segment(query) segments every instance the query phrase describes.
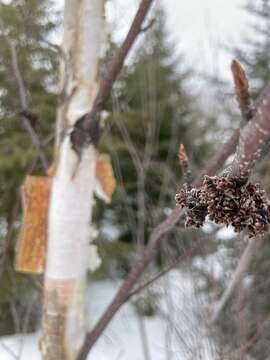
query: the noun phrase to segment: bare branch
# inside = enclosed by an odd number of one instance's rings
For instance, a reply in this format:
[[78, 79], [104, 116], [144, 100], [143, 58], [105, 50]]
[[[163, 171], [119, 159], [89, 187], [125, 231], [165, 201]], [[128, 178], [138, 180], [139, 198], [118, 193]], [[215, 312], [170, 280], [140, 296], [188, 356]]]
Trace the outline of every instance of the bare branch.
[[16, 47], [14, 41], [12, 41], [9, 37], [5, 37], [9, 45], [11, 54], [11, 60], [15, 78], [16, 79], [19, 93], [19, 96], [22, 108], [25, 109], [28, 107], [27, 104], [27, 96], [26, 91], [22, 77], [19, 69], [17, 55]]
[[145, 289], [162, 277], [168, 273], [173, 269], [177, 267], [182, 260], [189, 258], [198, 254], [199, 253], [201, 254], [203, 249], [202, 248], [202, 243], [198, 242], [197, 242], [195, 246], [194, 246], [183, 254], [183, 255], [179, 256], [170, 264], [164, 269], [158, 273], [150, 279], [136, 288], [132, 291], [130, 292], [125, 301], [126, 302], [132, 297]]
[[33, 127], [29, 118], [30, 117], [32, 117], [32, 113], [28, 111], [24, 110], [18, 113], [18, 115], [22, 118], [24, 126], [31, 138], [32, 142], [36, 149], [37, 153], [39, 157], [44, 171], [46, 172], [49, 166], [45, 153], [43, 149], [43, 146], [38, 136]]
[[27, 93], [24, 84], [22, 76], [19, 68], [17, 54], [15, 43], [7, 35], [6, 38], [10, 48], [12, 68], [13, 68], [15, 78], [17, 83], [19, 95], [21, 106], [23, 110], [19, 112], [19, 114], [23, 120], [23, 124], [31, 139], [34, 146], [35, 146], [43, 168], [46, 173], [48, 166], [48, 162], [45, 155], [41, 142], [30, 121], [29, 116], [33, 114], [28, 110]]

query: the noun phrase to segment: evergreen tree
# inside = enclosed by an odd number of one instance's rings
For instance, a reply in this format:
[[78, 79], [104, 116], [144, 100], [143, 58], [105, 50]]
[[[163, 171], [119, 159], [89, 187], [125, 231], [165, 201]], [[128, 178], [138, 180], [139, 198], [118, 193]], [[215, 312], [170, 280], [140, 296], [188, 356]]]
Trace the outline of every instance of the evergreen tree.
[[55, 81], [56, 54], [54, 49], [48, 46], [47, 41], [50, 34], [56, 25], [50, 20], [52, 5], [52, 1], [24, 1], [14, 0], [9, 5], [1, 4], [0, 11], [1, 15], [0, 40], [0, 107], [1, 111], [0, 116], [1, 125], [0, 142], [0, 161], [1, 165], [0, 178], [0, 215], [9, 214], [15, 199], [16, 189], [21, 183], [24, 176], [36, 155], [34, 147], [18, 116], [18, 111], [22, 110], [17, 82], [15, 77], [10, 48], [8, 40], [15, 43], [19, 68], [25, 85], [30, 110], [37, 113], [39, 121], [35, 128], [43, 140], [53, 131], [55, 112], [55, 95], [52, 91]]
[[[36, 301], [29, 312], [29, 305], [37, 293], [33, 293], [33, 285], [36, 281], [29, 277], [14, 272], [13, 267], [14, 249], [18, 226], [14, 222], [14, 215], [17, 205], [19, 188], [30, 169], [35, 169], [35, 174], [44, 173], [38, 161], [35, 161], [37, 154], [29, 136], [23, 126], [18, 112], [22, 109], [10, 45], [12, 43], [16, 51], [19, 70], [24, 84], [29, 110], [37, 115], [37, 122], [31, 122], [42, 142], [46, 141], [53, 133], [55, 118], [56, 97], [54, 92], [56, 73], [57, 52], [48, 43], [49, 36], [57, 25], [53, 12], [53, 3], [49, 0], [44, 1], [26, 0], [14, 0], [7, 4], [0, 3], [0, 244], [1, 248], [0, 261], [0, 334], [22, 330], [23, 322], [30, 321], [24, 324], [26, 331], [33, 329], [37, 312]], [[48, 157], [52, 152], [51, 143], [46, 148]], [[12, 236], [6, 237], [13, 226]]]

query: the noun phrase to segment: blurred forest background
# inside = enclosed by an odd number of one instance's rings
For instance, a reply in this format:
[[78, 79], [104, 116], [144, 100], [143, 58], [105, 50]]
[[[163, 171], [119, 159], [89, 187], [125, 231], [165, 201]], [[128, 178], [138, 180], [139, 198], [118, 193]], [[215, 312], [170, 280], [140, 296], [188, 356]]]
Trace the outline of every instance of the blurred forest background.
[[[219, 78], [210, 78], [205, 74], [195, 74], [194, 69], [184, 66], [185, 54], [179, 54], [167, 35], [165, 13], [160, 6], [154, 12], [155, 22], [145, 34], [145, 39], [128, 64], [116, 84], [107, 109], [108, 116], [106, 121], [112, 125], [100, 143], [100, 152], [110, 154], [117, 183], [117, 189], [109, 206], [96, 199], [94, 219], [97, 235], [95, 239], [103, 264], [91, 277], [91, 281], [122, 279], [132, 266], [145, 246], [150, 230], [164, 218], [175, 205], [174, 196], [183, 181], [177, 155], [180, 142], [185, 144], [194, 177], [210, 157], [239, 124], [241, 116], [233, 100], [233, 84], [221, 82]], [[54, 33], [60, 27], [61, 17], [50, 0], [14, 0], [7, 4], [0, 4], [0, 335], [34, 331], [40, 328], [42, 277], [16, 273], [13, 266], [16, 241], [21, 222], [21, 206], [19, 189], [27, 174], [44, 174], [44, 169], [25, 126], [21, 110], [25, 107], [20, 96], [14, 65], [14, 50], [27, 93], [26, 98], [27, 106], [33, 113], [31, 124], [40, 139], [48, 160], [52, 162], [54, 137], [55, 115], [57, 104], [57, 65], [62, 51], [50, 42]], [[219, 321], [212, 337], [224, 352], [236, 353], [238, 349], [258, 360], [268, 359], [270, 336], [270, 308], [268, 299], [270, 290], [268, 271], [270, 267], [270, 247], [266, 237], [251, 266]], [[202, 251], [186, 258], [181, 267], [190, 272], [198, 284], [197, 291], [204, 294], [210, 303], [219, 298], [227, 285], [246, 244], [234, 235], [209, 223], [201, 232], [176, 228], [161, 248], [152, 267], [144, 277], [144, 281], [155, 271], [159, 271], [173, 264], [199, 241], [203, 243]], [[247, 72], [250, 82], [252, 94], [255, 99], [270, 78], [270, 0], [256, 1], [248, 0], [244, 10], [252, 14], [254, 33], [252, 39], [243, 37], [242, 47], [227, 49], [232, 57], [240, 60]], [[135, 299], [133, 304], [141, 317], [154, 316], [160, 310], [156, 295], [150, 288]], [[202, 97], [190, 83], [194, 76], [201, 76], [206, 86], [212, 87], [214, 95], [211, 112], [204, 109]], [[260, 165], [254, 177], [270, 191], [269, 156]], [[108, 64], [118, 45], [111, 40], [106, 59]]]

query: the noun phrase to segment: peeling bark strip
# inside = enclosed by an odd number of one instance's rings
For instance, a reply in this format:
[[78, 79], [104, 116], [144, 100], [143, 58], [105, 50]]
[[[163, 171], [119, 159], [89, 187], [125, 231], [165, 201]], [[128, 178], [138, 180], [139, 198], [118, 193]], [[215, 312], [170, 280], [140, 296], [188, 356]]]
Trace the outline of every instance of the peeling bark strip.
[[44, 269], [47, 238], [47, 219], [49, 198], [51, 183], [51, 179], [48, 177], [34, 176], [27, 176], [21, 189], [23, 208], [23, 222], [16, 248], [15, 269], [20, 272], [38, 273], [42, 273]]
[[129, 31], [122, 45], [103, 79], [92, 108], [90, 112], [83, 114], [84, 116], [77, 121], [71, 135], [71, 141], [76, 152], [80, 154], [82, 147], [86, 144], [92, 142], [96, 145], [98, 142], [100, 135], [99, 115], [111, 92], [113, 85], [119, 74], [123, 66], [125, 60], [139, 33], [145, 31], [142, 27], [143, 22], [154, 0], [142, 0], [133, 21]]
[[56, 172], [53, 178], [49, 212], [48, 245], [44, 292], [43, 331], [41, 345], [43, 360], [71, 360], [75, 359], [83, 342], [87, 327], [87, 318], [85, 312], [85, 302], [86, 274], [89, 264], [91, 232], [91, 217], [96, 175], [96, 151], [92, 144], [83, 149], [79, 164], [78, 157], [72, 148], [69, 131], [83, 114], [88, 113], [91, 109], [99, 87], [99, 66], [104, 46], [105, 33], [104, 14], [104, 0], [65, 0], [63, 51], [63, 57], [61, 66], [60, 87], [62, 102], [58, 112], [57, 155], [57, 165]]

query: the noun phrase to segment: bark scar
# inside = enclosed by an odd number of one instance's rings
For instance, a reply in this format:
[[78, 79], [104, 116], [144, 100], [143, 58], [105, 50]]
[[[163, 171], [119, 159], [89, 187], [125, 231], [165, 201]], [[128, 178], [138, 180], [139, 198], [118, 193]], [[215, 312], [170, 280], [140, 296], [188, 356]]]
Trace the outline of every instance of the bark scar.
[[[72, 144], [72, 148], [76, 153], [80, 161], [83, 148], [92, 143], [96, 149], [97, 147], [100, 136], [100, 127], [99, 120], [97, 116], [92, 116], [88, 113], [79, 118], [74, 125], [72, 132], [71, 130], [70, 139]], [[85, 125], [86, 121], [85, 122], [86, 117], [91, 117], [91, 121]]]

